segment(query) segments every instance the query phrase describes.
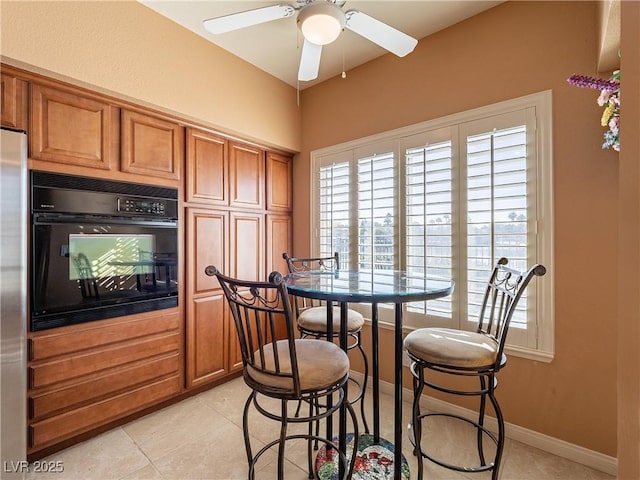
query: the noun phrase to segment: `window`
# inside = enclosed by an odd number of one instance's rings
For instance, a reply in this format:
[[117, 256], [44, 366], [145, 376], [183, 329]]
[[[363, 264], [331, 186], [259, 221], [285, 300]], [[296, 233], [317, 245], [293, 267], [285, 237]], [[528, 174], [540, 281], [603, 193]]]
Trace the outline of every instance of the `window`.
[[[406, 304], [404, 318], [406, 327], [441, 326], [474, 329], [488, 275], [498, 258], [505, 255], [515, 268], [524, 268], [536, 262], [551, 265], [552, 257], [551, 93], [544, 92], [312, 152], [312, 252], [324, 256], [339, 252], [343, 268], [366, 270], [405, 270], [410, 280], [420, 283], [425, 276], [439, 276], [453, 279], [457, 286], [452, 296], [432, 301]], [[553, 279], [548, 274], [543, 282], [532, 282], [520, 304], [509, 333], [508, 347], [512, 353], [538, 359], [551, 359], [553, 351]]]

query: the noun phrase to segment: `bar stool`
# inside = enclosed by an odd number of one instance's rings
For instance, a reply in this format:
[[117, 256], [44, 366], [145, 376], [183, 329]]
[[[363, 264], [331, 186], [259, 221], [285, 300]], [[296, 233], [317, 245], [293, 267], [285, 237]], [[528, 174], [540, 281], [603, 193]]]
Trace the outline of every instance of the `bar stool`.
[[[301, 338], [313, 337], [317, 339], [326, 338], [328, 333], [327, 310], [321, 301], [298, 297], [294, 298], [294, 308], [296, 315], [296, 319]], [[347, 325], [348, 335], [353, 341], [347, 346], [347, 350], [357, 348], [362, 355], [364, 367], [364, 377], [361, 385], [357, 380], [350, 378], [359, 388], [359, 394], [351, 400], [352, 405], [360, 400], [360, 410], [363, 425], [366, 433], [370, 433], [365, 414], [364, 403], [364, 398], [366, 390], [369, 370], [367, 356], [361, 344], [361, 331], [364, 324], [364, 317], [357, 311], [348, 308]], [[336, 251], [332, 257], [292, 258], [286, 252], [282, 254], [287, 264], [289, 273], [298, 273], [312, 271], [319, 271], [334, 272], [339, 271], [339, 255]], [[340, 310], [339, 306], [333, 306], [333, 338], [338, 338], [340, 333]]]
[[[424, 328], [415, 330], [405, 337], [404, 346], [412, 362], [410, 370], [413, 376], [414, 395], [410, 438], [418, 461], [418, 480], [423, 478], [423, 457], [443, 467], [462, 472], [475, 472], [492, 471], [492, 479], [497, 480], [504, 446], [505, 431], [503, 415], [495, 395], [497, 383], [496, 373], [505, 366], [507, 359], [504, 348], [509, 326], [518, 304], [527, 286], [533, 277], [546, 275], [545, 267], [538, 264], [523, 272], [507, 267], [508, 259], [500, 258], [493, 270], [486, 288], [479, 315], [478, 328], [474, 331], [443, 328]], [[424, 451], [422, 444], [422, 420], [434, 416], [443, 416], [460, 420], [475, 427], [479, 466], [460, 466], [451, 464], [439, 459]], [[425, 386], [453, 395], [480, 396], [480, 403], [477, 421], [459, 415], [446, 413], [421, 413], [420, 399]], [[442, 380], [441, 373], [458, 376], [477, 377], [480, 383], [480, 389], [444, 386]], [[497, 436], [483, 425], [487, 397], [495, 411], [498, 427]], [[490, 463], [486, 461], [482, 442], [486, 436], [497, 446], [495, 456]], [[438, 383], [425, 377], [425, 371], [437, 372]]]
[[[256, 461], [274, 445], [278, 445], [278, 479], [284, 478], [285, 442], [294, 439], [307, 439], [309, 478], [314, 478], [314, 467], [312, 455], [312, 442], [317, 441], [324, 443], [327, 449], [338, 450], [330, 440], [313, 433], [313, 426], [334, 413], [344, 404], [350, 414], [357, 444], [358, 432], [357, 417], [350, 403], [346, 400], [344, 387], [348, 380], [350, 364], [347, 354], [334, 343], [320, 340], [305, 340], [296, 338], [293, 314], [286, 286], [280, 272], [272, 272], [268, 282], [256, 282], [239, 280], [224, 276], [213, 266], [208, 266], [204, 272], [210, 276], [216, 276], [225, 294], [235, 325], [242, 355], [244, 381], [252, 390], [244, 406], [243, 419], [243, 432], [249, 467], [248, 479], [254, 479]], [[260, 414], [280, 423], [279, 437], [265, 445], [254, 455], [251, 446], [247, 412], [252, 404]], [[344, 479], [351, 478], [355, 461], [355, 454], [349, 462], [345, 452], [337, 452], [344, 467]], [[301, 417], [289, 413], [289, 402], [309, 404], [309, 414]], [[290, 423], [308, 423], [308, 434], [289, 434], [286, 429]], [[263, 396], [281, 401], [279, 412], [272, 411], [265, 406]], [[335, 400], [330, 407], [318, 408], [319, 402], [324, 401], [332, 394]], [[283, 326], [286, 334], [283, 338], [277, 337]]]

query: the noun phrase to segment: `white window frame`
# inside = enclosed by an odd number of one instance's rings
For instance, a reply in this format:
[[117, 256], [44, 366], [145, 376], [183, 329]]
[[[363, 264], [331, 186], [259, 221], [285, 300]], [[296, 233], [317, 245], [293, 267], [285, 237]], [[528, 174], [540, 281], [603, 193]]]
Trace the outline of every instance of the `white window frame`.
[[[533, 123], [535, 127], [534, 132], [528, 131], [535, 148], [536, 208], [537, 212], [535, 256], [532, 260], [547, 266], [547, 274], [538, 280], [531, 299], [535, 306], [537, 330], [531, 333], [534, 339], [519, 344], [507, 342], [506, 350], [510, 354], [535, 360], [549, 362], [554, 357], [554, 320], [555, 306], [554, 295], [553, 254], [554, 223], [553, 208], [552, 129], [552, 92], [549, 90], [458, 113], [321, 149], [311, 152], [310, 192], [311, 196], [311, 254], [319, 254], [319, 233], [318, 186], [317, 175], [320, 167], [341, 159], [351, 159], [363, 152], [373, 153], [381, 146], [394, 148], [398, 159], [404, 160], [403, 141], [408, 137], [422, 135], [435, 135], [448, 129], [455, 130], [456, 135], [461, 125], [497, 115], [502, 115], [510, 112], [527, 110], [527, 115], [534, 115]], [[466, 328], [459, 316], [459, 307], [454, 304], [453, 315], [456, 320], [456, 327]], [[396, 218], [400, 225], [404, 225], [403, 208], [397, 208]], [[403, 190], [404, 170], [401, 166], [398, 184]], [[454, 146], [453, 155], [459, 157], [464, 149]], [[429, 325], [442, 322], [427, 318]], [[369, 309], [364, 304], [361, 308], [366, 314]], [[385, 316], [382, 310], [380, 316], [384, 322]], [[454, 264], [459, 256], [454, 254]], [[405, 324], [405, 330], [413, 329]], [[402, 257], [405, 253], [396, 251]]]

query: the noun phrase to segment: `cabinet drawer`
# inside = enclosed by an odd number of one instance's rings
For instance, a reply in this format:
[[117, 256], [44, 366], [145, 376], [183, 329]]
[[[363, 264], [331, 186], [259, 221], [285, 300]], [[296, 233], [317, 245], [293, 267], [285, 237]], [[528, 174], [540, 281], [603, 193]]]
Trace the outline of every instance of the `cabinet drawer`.
[[171, 374], [178, 374], [180, 366], [180, 361], [178, 353], [172, 353], [165, 356], [148, 361], [139, 362], [127, 368], [115, 369], [104, 375], [84, 381], [69, 387], [29, 397], [29, 415], [31, 419], [36, 420], [43, 418], [70, 408], [76, 408], [87, 403], [97, 401], [107, 396], [111, 396], [124, 390], [133, 388]]
[[62, 355], [76, 353], [93, 348], [107, 346], [115, 343], [176, 330], [179, 328], [179, 313], [170, 313], [146, 318], [122, 321], [112, 321], [106, 324], [101, 322], [70, 327], [61, 332], [52, 333], [44, 332], [34, 335], [29, 341], [29, 357], [31, 361], [44, 360]]
[[150, 406], [163, 400], [172, 397], [180, 392], [180, 377], [178, 375], [161, 380], [150, 385], [145, 385], [133, 390], [111, 398], [76, 409], [67, 412], [38, 422], [32, 423], [29, 428], [29, 439], [30, 447], [39, 447], [69, 438]]
[[130, 342], [122, 345], [108, 347], [100, 350], [83, 353], [36, 365], [29, 366], [29, 388], [37, 388], [72, 379], [78, 379], [86, 375], [102, 372], [108, 369], [154, 356], [174, 351], [178, 351], [180, 347], [180, 337], [177, 333], [158, 337]]

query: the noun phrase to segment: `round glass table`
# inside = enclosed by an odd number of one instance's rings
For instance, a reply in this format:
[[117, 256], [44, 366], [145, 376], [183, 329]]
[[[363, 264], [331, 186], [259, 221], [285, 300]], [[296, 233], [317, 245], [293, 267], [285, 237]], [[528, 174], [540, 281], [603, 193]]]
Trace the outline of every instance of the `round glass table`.
[[[339, 338], [341, 347], [346, 350], [347, 342], [346, 318], [349, 303], [371, 303], [373, 424], [373, 438], [368, 440], [377, 445], [392, 445], [380, 437], [378, 326], [378, 303], [390, 303], [395, 305], [394, 324], [394, 400], [395, 404], [394, 419], [394, 438], [392, 446], [394, 458], [390, 467], [395, 479], [407, 478], [408, 471], [403, 475], [402, 446], [402, 407], [403, 343], [402, 326], [403, 304], [410, 302], [431, 300], [447, 296], [453, 292], [454, 284], [451, 280], [410, 274], [404, 271], [388, 270], [346, 270], [335, 272], [325, 272], [317, 271], [289, 274], [284, 278], [288, 291], [291, 295], [326, 301], [327, 307], [327, 338], [333, 338], [333, 303], [339, 303], [341, 315]], [[339, 430], [339, 447], [342, 452], [347, 452], [346, 412], [344, 408], [340, 411]], [[327, 421], [327, 436], [332, 439], [332, 424]], [[354, 472], [354, 479], [367, 477]]]

